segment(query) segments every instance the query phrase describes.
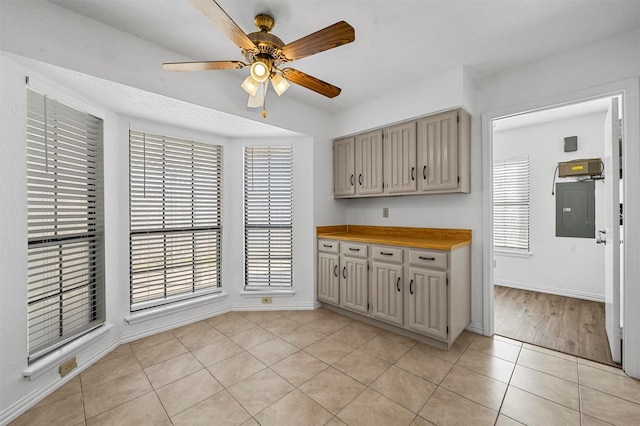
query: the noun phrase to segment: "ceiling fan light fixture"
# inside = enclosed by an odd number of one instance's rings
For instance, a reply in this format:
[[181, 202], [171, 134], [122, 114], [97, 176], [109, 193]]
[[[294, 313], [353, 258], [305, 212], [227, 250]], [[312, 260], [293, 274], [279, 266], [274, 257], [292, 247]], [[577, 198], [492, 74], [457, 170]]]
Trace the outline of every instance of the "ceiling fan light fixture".
[[270, 73], [270, 69], [266, 63], [259, 61], [255, 61], [251, 66], [250, 74], [253, 79], [258, 82], [261, 83], [268, 79]]
[[281, 96], [291, 85], [287, 80], [280, 75], [278, 74], [274, 74], [271, 78], [271, 82], [274, 89], [278, 96]]
[[255, 97], [260, 87], [260, 82], [256, 81], [250, 74], [244, 81], [241, 85], [241, 86], [250, 96]]

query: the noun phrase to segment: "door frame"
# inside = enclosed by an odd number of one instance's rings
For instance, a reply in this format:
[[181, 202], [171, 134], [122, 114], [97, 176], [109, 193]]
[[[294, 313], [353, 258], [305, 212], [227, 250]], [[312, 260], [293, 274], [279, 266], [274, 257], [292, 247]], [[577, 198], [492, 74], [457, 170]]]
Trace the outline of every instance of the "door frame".
[[640, 188], [640, 79], [633, 78], [568, 94], [564, 94], [545, 99], [483, 113], [482, 118], [483, 208], [483, 310], [483, 334], [491, 337], [494, 333], [494, 262], [492, 238], [493, 234], [493, 211], [492, 207], [493, 191], [493, 121], [497, 119], [605, 97], [621, 96], [623, 116], [623, 154], [624, 182], [623, 193], [625, 217], [624, 234], [622, 238], [625, 244], [623, 258], [624, 265], [623, 274], [624, 286], [622, 290], [624, 309], [623, 317], [624, 325], [622, 338], [624, 342], [622, 354], [623, 368], [630, 376], [640, 378], [640, 310], [632, 306], [632, 302], [640, 300], [640, 263], [629, 260], [640, 258], [640, 214], [640, 198], [631, 196], [631, 188]]

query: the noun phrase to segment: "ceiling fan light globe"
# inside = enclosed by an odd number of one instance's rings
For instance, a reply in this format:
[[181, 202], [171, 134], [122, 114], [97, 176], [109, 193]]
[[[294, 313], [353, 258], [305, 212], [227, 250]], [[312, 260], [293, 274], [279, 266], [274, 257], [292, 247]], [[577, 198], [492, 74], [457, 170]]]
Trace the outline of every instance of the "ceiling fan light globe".
[[269, 69], [265, 63], [257, 61], [252, 64], [250, 72], [252, 78], [256, 81], [260, 83], [266, 81], [269, 76]]
[[251, 96], [256, 96], [257, 93], [260, 87], [260, 83], [257, 81], [250, 75], [244, 81], [241, 85], [242, 88]]
[[278, 96], [281, 96], [291, 85], [286, 79], [281, 76], [277, 74], [274, 74], [271, 79], [272, 85], [274, 89]]

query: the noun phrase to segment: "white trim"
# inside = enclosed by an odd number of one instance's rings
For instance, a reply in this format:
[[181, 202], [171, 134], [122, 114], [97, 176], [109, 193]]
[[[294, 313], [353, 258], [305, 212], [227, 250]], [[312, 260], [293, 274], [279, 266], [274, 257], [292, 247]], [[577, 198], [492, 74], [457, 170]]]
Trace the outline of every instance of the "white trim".
[[37, 378], [41, 375], [55, 366], [71, 358], [76, 354], [106, 335], [114, 325], [107, 323], [61, 347], [31, 364], [26, 367], [22, 373], [23, 377], [33, 380]]
[[235, 312], [260, 311], [281, 311], [285, 310], [287, 311], [314, 310], [318, 308], [315, 303], [301, 303], [303, 304], [289, 305], [247, 305], [243, 304], [239, 305], [234, 305], [231, 310]]
[[495, 285], [537, 292], [562, 296], [593, 301], [603, 303], [605, 302], [605, 297], [603, 294], [599, 294], [570, 290], [561, 289], [556, 287], [549, 287], [528, 283], [495, 279]]
[[189, 299], [182, 302], [178, 302], [164, 305], [154, 308], [147, 309], [143, 311], [136, 312], [124, 318], [127, 323], [131, 325], [161, 317], [181, 311], [194, 308], [212, 302], [220, 302], [227, 297], [227, 293], [223, 292], [216, 292], [215, 294]]
[[291, 297], [296, 294], [295, 290], [291, 289], [286, 289], [272, 290], [266, 289], [264, 290], [245, 290], [240, 292], [240, 296], [249, 298], [254, 297], [259, 298], [264, 296], [283, 297]]
[[533, 252], [527, 251], [520, 251], [504, 249], [499, 249], [495, 248], [493, 251], [496, 256], [506, 257], [529, 258], [533, 256]]
[[482, 334], [483, 332], [482, 324], [478, 323], [470, 322], [465, 328], [465, 330], [478, 334]]
[[[483, 241], [492, 241], [492, 169], [493, 147], [492, 121], [496, 119], [583, 101], [622, 94], [623, 104], [624, 160], [625, 180], [624, 188], [625, 212], [623, 274], [624, 278], [623, 297], [624, 301], [623, 356], [623, 369], [630, 376], [640, 378], [640, 320], [640, 310], [635, 306], [640, 298], [640, 263], [634, 260], [640, 258], [640, 239], [636, 238], [640, 233], [640, 200], [633, 193], [640, 185], [640, 97], [640, 80], [637, 77], [630, 79], [541, 100], [488, 112], [482, 113], [483, 209]], [[483, 249], [483, 334], [489, 336], [494, 335], [494, 310], [493, 271], [494, 249], [492, 244], [484, 244]]]

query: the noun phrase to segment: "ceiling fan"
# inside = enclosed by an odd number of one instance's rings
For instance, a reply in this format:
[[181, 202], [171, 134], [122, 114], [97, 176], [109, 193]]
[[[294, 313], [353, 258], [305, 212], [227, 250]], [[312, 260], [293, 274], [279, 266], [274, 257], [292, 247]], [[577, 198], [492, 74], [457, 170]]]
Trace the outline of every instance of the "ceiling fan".
[[[240, 86], [250, 94], [248, 107], [262, 107], [262, 114], [266, 119], [265, 100], [269, 80], [279, 97], [289, 88], [291, 82], [330, 98], [337, 96], [342, 92], [340, 88], [290, 67], [282, 68], [286, 63], [353, 42], [355, 38], [355, 32], [352, 26], [345, 22], [341, 21], [287, 44], [270, 32], [275, 22], [273, 17], [267, 14], [259, 14], [253, 19], [258, 31], [246, 34], [239, 27], [214, 0], [190, 0], [188, 1], [202, 13], [231, 39], [241, 50], [245, 61], [211, 61], [164, 63], [163, 68], [170, 71], [193, 71], [250, 68], [250, 74]], [[258, 93], [262, 87], [262, 94]]]

